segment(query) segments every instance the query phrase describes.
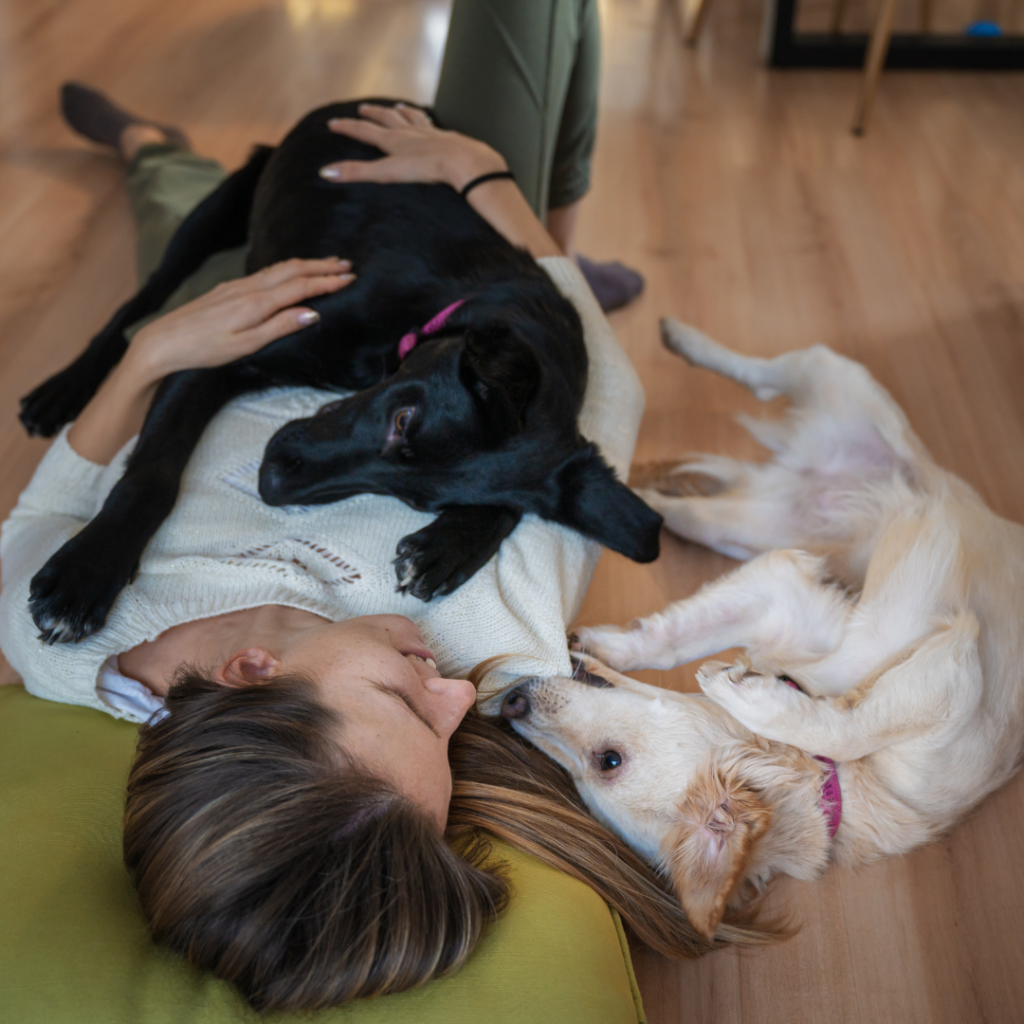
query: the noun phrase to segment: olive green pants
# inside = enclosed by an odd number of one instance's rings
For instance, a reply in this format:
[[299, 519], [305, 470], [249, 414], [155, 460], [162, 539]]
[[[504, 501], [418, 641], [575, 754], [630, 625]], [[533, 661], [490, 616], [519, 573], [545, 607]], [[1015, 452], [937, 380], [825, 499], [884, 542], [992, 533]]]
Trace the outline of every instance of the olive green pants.
[[[505, 157], [531, 207], [543, 221], [548, 210], [577, 201], [587, 191], [596, 130], [600, 35], [596, 0], [455, 0], [435, 104], [438, 120], [446, 126], [489, 143]], [[137, 262], [140, 281], [144, 281], [160, 261], [171, 236], [190, 211], [223, 180], [227, 173], [217, 162], [169, 145], [145, 146], [127, 168], [126, 184], [137, 226]], [[244, 256], [239, 250], [214, 254], [164, 308], [172, 308], [201, 294], [220, 281], [242, 275]]]
[[549, 208], [563, 207], [581, 198], [587, 190], [596, 132], [600, 49], [600, 30], [596, 0], [455, 0], [434, 107], [441, 124], [488, 143], [505, 157], [530, 205], [543, 221]]

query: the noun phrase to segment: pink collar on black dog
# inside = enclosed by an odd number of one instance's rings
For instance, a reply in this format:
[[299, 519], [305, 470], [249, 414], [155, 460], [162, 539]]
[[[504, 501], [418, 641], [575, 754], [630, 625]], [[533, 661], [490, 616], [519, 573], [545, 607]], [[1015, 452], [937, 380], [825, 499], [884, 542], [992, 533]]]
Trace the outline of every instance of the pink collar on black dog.
[[398, 347], [399, 360], [404, 360], [422, 337], [430, 335], [440, 330], [448, 319], [466, 300], [460, 299], [446, 307], [432, 318], [420, 329], [406, 333], [400, 340]]

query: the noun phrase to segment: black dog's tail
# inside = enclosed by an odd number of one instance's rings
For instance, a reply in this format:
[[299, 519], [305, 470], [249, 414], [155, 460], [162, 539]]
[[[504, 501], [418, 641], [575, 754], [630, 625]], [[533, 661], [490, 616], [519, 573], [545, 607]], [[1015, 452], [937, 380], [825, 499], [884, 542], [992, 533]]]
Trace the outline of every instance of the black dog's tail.
[[30, 435], [51, 436], [80, 413], [111, 369], [120, 360], [127, 346], [124, 331], [142, 318], [156, 312], [186, 278], [196, 271], [212, 253], [245, 245], [248, 236], [250, 212], [257, 183], [273, 150], [262, 146], [256, 148], [246, 165], [228, 177], [188, 215], [174, 235], [160, 264], [135, 296], [123, 305], [74, 362], [21, 399], [20, 419]]

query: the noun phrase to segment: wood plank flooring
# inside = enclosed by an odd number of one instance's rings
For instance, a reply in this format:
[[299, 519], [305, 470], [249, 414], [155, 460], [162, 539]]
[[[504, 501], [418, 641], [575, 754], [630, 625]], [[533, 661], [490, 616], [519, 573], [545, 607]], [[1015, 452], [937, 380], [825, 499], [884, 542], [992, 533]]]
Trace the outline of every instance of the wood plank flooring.
[[[636, 459], [667, 459], [697, 450], [755, 453], [731, 415], [757, 405], [736, 387], [687, 368], [658, 343], [657, 318], [670, 313], [747, 352], [768, 355], [821, 341], [865, 363], [902, 404], [936, 458], [971, 482], [1003, 516], [1024, 518], [1024, 75], [885, 73], [870, 134], [859, 141], [847, 132], [858, 76], [847, 72], [767, 72], [757, 60], [761, 2], [718, 0], [697, 51], [680, 46], [670, 0], [600, 0], [605, 33], [601, 122], [593, 188], [582, 215], [580, 249], [591, 256], [622, 259], [647, 275], [646, 295], [612, 320], [647, 386], [648, 404]], [[305, 110], [329, 98], [383, 92], [430, 100], [439, 66], [449, 7], [441, 0], [0, 0], [0, 514], [6, 514], [46, 446], [25, 438], [15, 419], [17, 397], [72, 356], [134, 286], [130, 220], [116, 161], [72, 138], [55, 111], [57, 85], [68, 77], [95, 83], [136, 108], [187, 128], [197, 148], [233, 166], [255, 140], [273, 141]], [[636, 949], [637, 972], [651, 1024], [818, 1024], [822, 1022], [1008, 1024], [1024, 1020], [1024, 781], [1018, 777], [941, 843], [858, 871], [831, 870], [816, 885], [782, 880], [768, 902], [802, 926], [796, 939], [754, 956], [723, 953], [681, 965]], [[646, 567], [606, 554], [582, 613], [582, 622], [626, 621], [684, 595], [732, 565], [727, 559], [666, 537], [662, 559]], [[692, 670], [639, 674], [663, 686], [693, 688]]]

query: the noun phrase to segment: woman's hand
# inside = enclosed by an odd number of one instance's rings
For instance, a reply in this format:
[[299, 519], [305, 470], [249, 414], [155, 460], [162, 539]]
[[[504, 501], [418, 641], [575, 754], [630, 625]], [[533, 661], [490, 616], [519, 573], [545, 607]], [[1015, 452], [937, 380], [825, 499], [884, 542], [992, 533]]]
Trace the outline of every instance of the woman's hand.
[[137, 333], [119, 367], [123, 375], [131, 375], [141, 388], [152, 386], [169, 374], [184, 370], [220, 366], [252, 354], [271, 343], [318, 321], [319, 313], [299, 304], [308, 299], [340, 290], [355, 280], [348, 261], [333, 257], [325, 259], [294, 259], [275, 264], [247, 277], [221, 283], [207, 293], [148, 324]]
[[[374, 161], [349, 160], [326, 165], [318, 172], [327, 180], [340, 183], [359, 182], [397, 183], [425, 182], [446, 184], [460, 192], [474, 178], [496, 171], [508, 170], [504, 158], [487, 144], [456, 132], [437, 129], [422, 110], [400, 104], [393, 108], [363, 103], [358, 110], [363, 117], [331, 119], [328, 124], [332, 130], [381, 149], [387, 155]], [[470, 206], [513, 245], [524, 248], [535, 258], [564, 255], [534, 213], [513, 180], [504, 178], [491, 180], [472, 189], [466, 198]]]
[[66, 438], [77, 454], [98, 464], [107, 464], [140, 429], [158, 383], [166, 376], [182, 370], [217, 367], [251, 354], [274, 341], [318, 321], [317, 312], [300, 304], [307, 299], [337, 291], [355, 280], [347, 260], [330, 258], [317, 260], [287, 260], [241, 279], [222, 283], [204, 295], [146, 325], [134, 337], [126, 353], [73, 424]]
[[331, 130], [379, 148], [387, 155], [375, 161], [350, 160], [327, 165], [320, 170], [321, 176], [335, 182], [370, 181], [384, 183], [430, 182], [447, 184], [459, 191], [476, 176], [494, 171], [507, 170], [507, 164], [500, 154], [484, 143], [456, 132], [438, 129], [423, 110], [401, 104], [391, 107], [363, 103], [359, 109], [362, 118], [335, 118], [327, 123]]

